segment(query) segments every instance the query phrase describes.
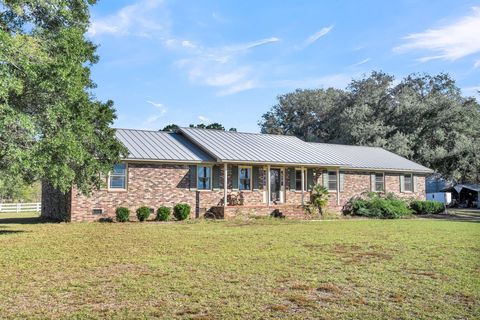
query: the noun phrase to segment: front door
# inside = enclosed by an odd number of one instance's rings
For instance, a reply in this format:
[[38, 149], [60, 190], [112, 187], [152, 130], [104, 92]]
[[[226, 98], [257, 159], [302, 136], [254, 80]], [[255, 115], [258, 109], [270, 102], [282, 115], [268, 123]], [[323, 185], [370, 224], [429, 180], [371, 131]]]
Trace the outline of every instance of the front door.
[[270, 169], [270, 182], [271, 202], [276, 203], [281, 201], [281, 169]]

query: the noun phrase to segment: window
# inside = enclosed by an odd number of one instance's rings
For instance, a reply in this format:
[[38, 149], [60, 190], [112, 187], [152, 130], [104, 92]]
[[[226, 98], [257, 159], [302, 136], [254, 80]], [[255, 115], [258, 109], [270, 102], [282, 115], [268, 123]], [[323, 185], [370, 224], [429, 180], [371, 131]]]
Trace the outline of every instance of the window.
[[337, 188], [337, 175], [335, 171], [332, 171], [328, 172], [328, 189], [331, 190], [336, 190]]
[[239, 190], [251, 190], [251, 184], [252, 180], [251, 173], [251, 167], [239, 167]]
[[296, 169], [295, 172], [295, 190], [297, 191], [301, 191], [302, 189], [302, 171], [303, 173], [304, 186], [303, 190], [307, 190], [307, 183], [306, 170], [298, 169]]
[[374, 184], [375, 182], [375, 188], [374, 190], [378, 192], [379, 191], [383, 191], [385, 190], [384, 185], [384, 177], [383, 173], [376, 173], [375, 175], [375, 179]]
[[407, 174], [405, 175], [404, 176], [404, 191], [411, 192], [413, 192], [413, 178], [411, 174]]
[[123, 163], [124, 164], [118, 164], [114, 165], [113, 171], [110, 173], [109, 178], [109, 188], [112, 189], [126, 189], [127, 165]]
[[210, 190], [211, 188], [211, 167], [207, 166], [198, 166], [197, 171], [197, 188], [200, 190]]

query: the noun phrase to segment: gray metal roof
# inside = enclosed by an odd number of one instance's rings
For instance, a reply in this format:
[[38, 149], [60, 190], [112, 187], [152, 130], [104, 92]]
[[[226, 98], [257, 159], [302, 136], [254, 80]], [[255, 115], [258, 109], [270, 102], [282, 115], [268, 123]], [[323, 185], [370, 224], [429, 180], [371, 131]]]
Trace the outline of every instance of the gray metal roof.
[[183, 136], [177, 133], [128, 129], [116, 129], [116, 138], [128, 149], [129, 153], [127, 160], [148, 160], [167, 161], [169, 160], [187, 162], [210, 162], [215, 160]]
[[302, 165], [311, 166], [329, 166], [345, 168], [398, 171], [406, 171], [430, 173], [432, 170], [400, 156], [380, 148], [318, 143], [307, 143], [293, 136], [232, 132], [192, 128], [181, 128], [178, 133], [127, 129], [116, 129], [116, 138], [128, 149], [129, 153], [127, 160], [144, 160], [192, 162], [225, 162]]
[[406, 171], [430, 173], [432, 170], [419, 164], [379, 147], [370, 147], [320, 143], [306, 143], [317, 152], [327, 154], [331, 154], [341, 159], [345, 163], [349, 165], [341, 167], [345, 167], [359, 169], [381, 169], [395, 171]]
[[326, 154], [317, 152], [306, 143], [294, 136], [264, 134], [233, 132], [192, 128], [181, 128], [180, 132], [195, 143], [200, 146], [211, 155], [218, 160], [224, 162], [240, 162], [282, 164], [322, 165], [339, 166], [337, 165], [348, 164], [334, 154]]

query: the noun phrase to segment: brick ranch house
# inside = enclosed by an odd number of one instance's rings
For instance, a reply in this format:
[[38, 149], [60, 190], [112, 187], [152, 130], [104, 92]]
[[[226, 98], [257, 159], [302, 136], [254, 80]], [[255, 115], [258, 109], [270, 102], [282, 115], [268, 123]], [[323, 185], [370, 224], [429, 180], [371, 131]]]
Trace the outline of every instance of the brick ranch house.
[[366, 191], [381, 191], [392, 192], [402, 197], [425, 199], [425, 178], [432, 170], [380, 148], [305, 142], [293, 136], [231, 132], [190, 128], [181, 128], [176, 132], [117, 129], [116, 137], [129, 151], [128, 157], [114, 167], [107, 179], [106, 188], [94, 191], [89, 197], [78, 193], [73, 187], [66, 197], [44, 183], [42, 189], [42, 217], [57, 219], [61, 217], [70, 221], [91, 221], [107, 217], [114, 217], [116, 208], [122, 206], [130, 208], [134, 212], [140, 205], [155, 208], [162, 206], [172, 207], [178, 203], [188, 203], [192, 208], [191, 217], [199, 217], [209, 210], [226, 217], [246, 214], [269, 215], [277, 208], [286, 215], [301, 214], [303, 204], [309, 201], [309, 189], [316, 183], [320, 183], [329, 189], [329, 210], [338, 211], [352, 197]]

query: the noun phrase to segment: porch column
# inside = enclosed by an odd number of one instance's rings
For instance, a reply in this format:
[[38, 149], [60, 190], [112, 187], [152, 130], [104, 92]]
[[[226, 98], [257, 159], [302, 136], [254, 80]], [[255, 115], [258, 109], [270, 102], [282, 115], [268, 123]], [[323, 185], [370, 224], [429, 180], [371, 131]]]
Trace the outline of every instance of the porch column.
[[271, 195], [270, 176], [270, 165], [267, 165], [267, 205], [270, 206], [271, 199]]
[[336, 186], [337, 184], [336, 188], [337, 198], [337, 205], [340, 205], [340, 178], [339, 174], [340, 174], [339, 170], [337, 167], [336, 173], [336, 177], [337, 181]]
[[305, 189], [304, 191], [305, 179], [305, 171], [303, 167], [301, 167], [301, 199], [302, 207], [304, 204], [304, 193]]
[[224, 166], [224, 207], [228, 206], [227, 205], [227, 174], [228, 172], [227, 167], [227, 163], [225, 163]]

